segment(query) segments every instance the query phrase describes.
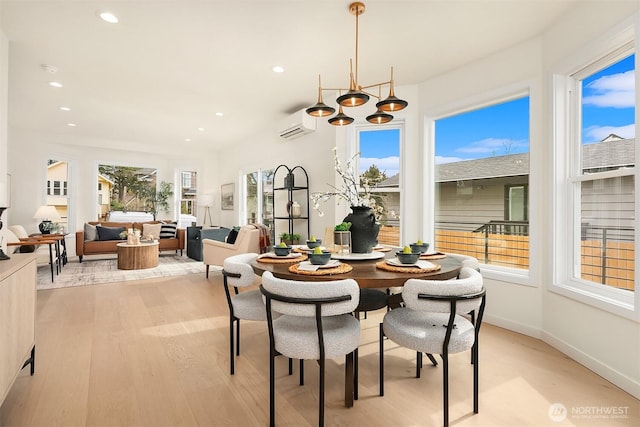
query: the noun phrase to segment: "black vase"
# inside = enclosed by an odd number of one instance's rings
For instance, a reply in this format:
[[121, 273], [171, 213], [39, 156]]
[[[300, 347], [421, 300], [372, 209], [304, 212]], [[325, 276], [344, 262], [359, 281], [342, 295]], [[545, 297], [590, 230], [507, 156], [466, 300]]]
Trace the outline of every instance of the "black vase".
[[370, 253], [372, 249], [377, 243], [377, 238], [380, 224], [376, 223], [375, 216], [371, 208], [363, 206], [351, 206], [352, 212], [344, 218], [343, 222], [350, 222], [351, 242], [352, 247], [351, 249], [353, 253]]

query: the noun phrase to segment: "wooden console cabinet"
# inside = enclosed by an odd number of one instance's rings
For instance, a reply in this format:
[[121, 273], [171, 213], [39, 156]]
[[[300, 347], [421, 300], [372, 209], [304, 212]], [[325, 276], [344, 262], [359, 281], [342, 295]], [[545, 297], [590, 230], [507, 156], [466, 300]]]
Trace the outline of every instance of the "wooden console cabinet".
[[34, 372], [35, 344], [36, 277], [36, 262], [34, 254], [11, 254], [11, 259], [0, 261], [0, 405], [1, 405], [22, 368], [30, 364], [31, 376]]

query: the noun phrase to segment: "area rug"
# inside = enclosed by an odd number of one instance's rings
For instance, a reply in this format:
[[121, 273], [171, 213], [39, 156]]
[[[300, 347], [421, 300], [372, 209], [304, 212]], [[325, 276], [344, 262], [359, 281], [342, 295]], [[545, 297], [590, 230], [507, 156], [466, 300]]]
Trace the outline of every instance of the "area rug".
[[50, 270], [48, 265], [38, 267], [37, 280], [37, 289], [41, 290], [67, 287], [91, 285], [106, 283], [139, 280], [200, 273], [204, 275], [205, 269], [203, 262], [194, 260], [185, 256], [171, 255], [160, 255], [158, 267], [139, 270], [117, 270], [117, 258], [103, 259], [85, 259], [81, 264], [77, 259], [71, 260], [64, 266], [61, 273], [55, 276], [52, 283]]

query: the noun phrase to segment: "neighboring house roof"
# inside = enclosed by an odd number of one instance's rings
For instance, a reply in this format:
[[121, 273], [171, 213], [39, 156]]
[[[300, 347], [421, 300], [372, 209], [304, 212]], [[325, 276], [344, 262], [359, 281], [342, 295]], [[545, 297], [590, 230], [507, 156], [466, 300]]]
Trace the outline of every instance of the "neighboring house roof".
[[382, 181], [376, 185], [376, 188], [384, 188], [395, 187], [399, 187], [399, 174], [396, 174], [392, 176], [383, 181]]
[[611, 139], [608, 136], [603, 142], [588, 144], [583, 146], [583, 170], [618, 167], [633, 165], [635, 160], [635, 139]]
[[[484, 179], [511, 176], [529, 175], [529, 153], [498, 156], [435, 165], [435, 182], [441, 182], [460, 181], [474, 179]], [[597, 143], [583, 145], [583, 169], [587, 171], [595, 169], [620, 167], [633, 165], [635, 161], [635, 139], [622, 139], [616, 135], [611, 134], [602, 141]], [[376, 185], [379, 188], [399, 187], [399, 173]]]
[[113, 186], [114, 182], [112, 180], [101, 174], [98, 174], [98, 180], [102, 180], [107, 182], [111, 185]]
[[448, 163], [436, 165], [435, 170], [435, 181], [440, 182], [457, 181], [473, 179], [494, 178], [496, 177], [526, 175], [529, 173], [529, 153], [522, 153], [520, 154], [497, 156], [479, 159]]

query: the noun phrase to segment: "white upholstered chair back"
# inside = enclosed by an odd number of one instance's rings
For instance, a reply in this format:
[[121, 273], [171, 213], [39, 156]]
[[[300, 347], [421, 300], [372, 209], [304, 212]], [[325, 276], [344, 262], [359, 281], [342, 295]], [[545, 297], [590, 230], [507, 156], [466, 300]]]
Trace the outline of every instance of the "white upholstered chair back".
[[[435, 301], [424, 299], [419, 299], [417, 295], [422, 294], [445, 296], [451, 296], [471, 294], [479, 292], [483, 289], [483, 279], [481, 274], [473, 268], [463, 267], [460, 272], [458, 279], [448, 280], [436, 280], [410, 279], [405, 283], [402, 294], [405, 306], [413, 310], [443, 313], [449, 313], [451, 309], [449, 302], [443, 301]], [[466, 314], [478, 308], [481, 302], [480, 298], [472, 301], [458, 301], [456, 305], [456, 312], [459, 314]]]
[[227, 276], [227, 282], [230, 286], [239, 287], [253, 286], [255, 278], [255, 274], [250, 264], [253, 261], [257, 258], [258, 254], [254, 253], [245, 253], [228, 257], [223, 261], [223, 270], [228, 273], [239, 274], [240, 277]]
[[[353, 312], [358, 307], [360, 291], [357, 282], [352, 279], [346, 279], [331, 281], [298, 281], [279, 279], [267, 271], [262, 274], [262, 285], [268, 291], [278, 295], [296, 298], [309, 299], [336, 297], [350, 294], [351, 300], [322, 305], [322, 316], [333, 316]], [[306, 317], [315, 317], [315, 305], [289, 303], [272, 300], [272, 310], [281, 314]]]

